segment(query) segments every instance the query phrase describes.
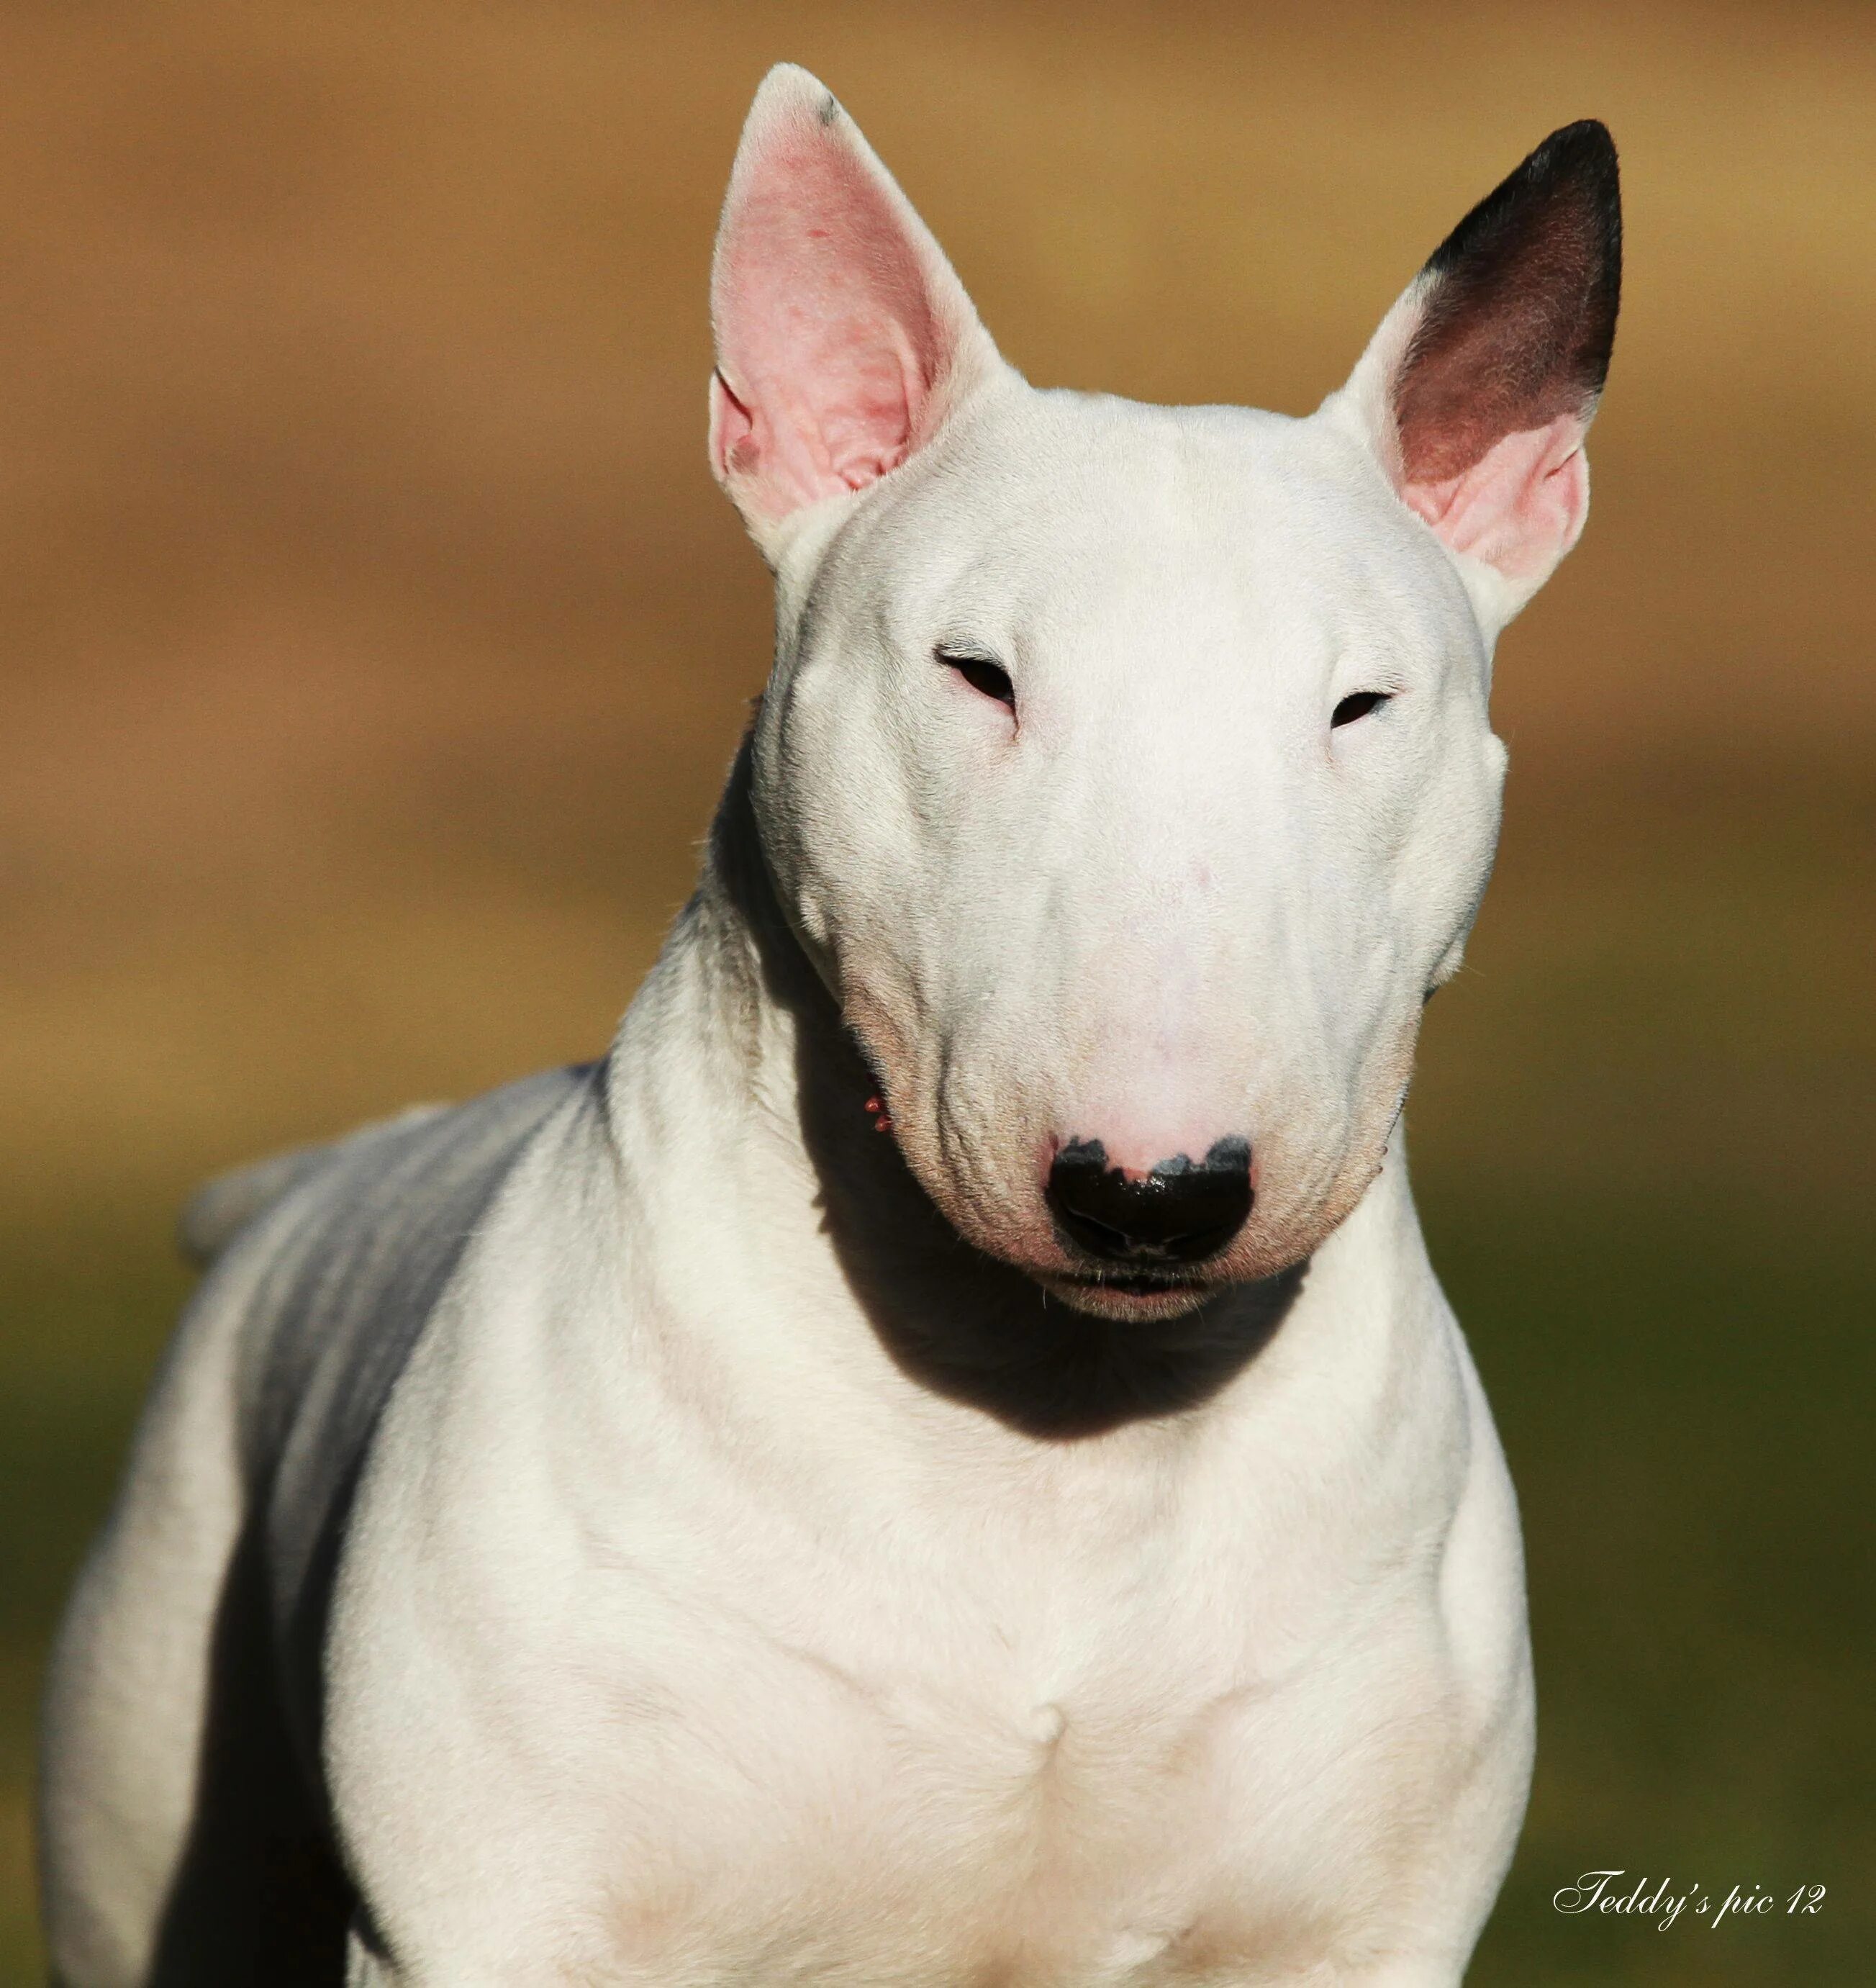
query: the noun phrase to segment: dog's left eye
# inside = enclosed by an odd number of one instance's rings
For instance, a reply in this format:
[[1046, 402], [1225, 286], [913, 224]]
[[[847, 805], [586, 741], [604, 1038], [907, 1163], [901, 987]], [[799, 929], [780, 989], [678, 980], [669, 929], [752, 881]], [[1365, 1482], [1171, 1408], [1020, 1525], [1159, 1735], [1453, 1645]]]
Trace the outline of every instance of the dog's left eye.
[[1371, 691], [1364, 691], [1354, 693], [1341, 699], [1335, 707], [1331, 718], [1332, 728], [1340, 727], [1355, 722], [1369, 715], [1389, 701], [1390, 694]]
[[1013, 712], [1016, 705], [1013, 685], [1007, 671], [992, 660], [979, 655], [948, 651], [941, 647], [935, 651], [935, 659], [952, 670], [981, 694], [1002, 704]]

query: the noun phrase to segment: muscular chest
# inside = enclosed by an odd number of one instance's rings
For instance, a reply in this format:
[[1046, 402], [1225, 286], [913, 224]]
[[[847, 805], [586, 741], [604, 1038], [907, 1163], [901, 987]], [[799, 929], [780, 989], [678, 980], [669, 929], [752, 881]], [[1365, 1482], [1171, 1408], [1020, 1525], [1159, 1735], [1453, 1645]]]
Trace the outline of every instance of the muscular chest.
[[[1077, 1988], [1296, 1976], [1377, 1912], [1399, 1912], [1404, 1870], [1462, 1756], [1437, 1591], [1448, 1493], [1442, 1477], [1382, 1449], [1352, 1413], [1327, 1427], [1293, 1413], [1202, 1450], [1173, 1430], [1141, 1432], [1131, 1451], [965, 1452], [954, 1442], [929, 1471], [900, 1432], [855, 1417], [839, 1443], [725, 1444], [641, 1389], [582, 1446], [565, 1425], [524, 1452], [553, 1466], [478, 1475], [421, 1528], [403, 1511], [374, 1512], [350, 1594], [399, 1632], [341, 1643], [339, 1807], [363, 1835], [414, 1785], [444, 1792], [422, 1814], [434, 1841], [387, 1842], [424, 1911], [446, 1892], [465, 1922], [486, 1916], [516, 1952], [561, 1956], [553, 1978], [653, 1985], [791, 1981], [865, 1988]], [[474, 1814], [487, 1824], [466, 1844], [450, 1817]], [[521, 1427], [512, 1389], [502, 1391], [506, 1441]], [[447, 1584], [447, 1611], [410, 1600]]]
[[756, 1608], [669, 1625], [671, 1659], [639, 1702], [657, 1703], [608, 1798], [627, 1834], [657, 1849], [651, 1865], [630, 1854], [607, 1887], [607, 1924], [594, 1930], [625, 1952], [654, 1943], [735, 1976], [788, 1954], [810, 1976], [826, 1951], [868, 1983], [1150, 1984], [1199, 1979], [1242, 1951], [1268, 1955], [1307, 1945], [1322, 1917], [1321, 1873], [1359, 1867], [1384, 1888], [1403, 1790], [1448, 1750], [1450, 1721], [1430, 1598], [1406, 1577], [1356, 1589], [1320, 1581], [1312, 1603], [1282, 1618], [1247, 1604], [1245, 1566], [1222, 1554], [1209, 1572], [1172, 1565], [1077, 1580], [1038, 1568], [1026, 1602], [1011, 1594], [1000, 1616], [982, 1594], [905, 1591], [787, 1608], [780, 1620]]

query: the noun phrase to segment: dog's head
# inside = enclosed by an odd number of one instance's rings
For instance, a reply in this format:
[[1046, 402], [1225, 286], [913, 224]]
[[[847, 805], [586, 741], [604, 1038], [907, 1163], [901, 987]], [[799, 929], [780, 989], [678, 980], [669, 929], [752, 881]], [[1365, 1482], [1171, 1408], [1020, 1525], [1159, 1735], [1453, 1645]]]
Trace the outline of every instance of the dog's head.
[[1162, 1316], [1300, 1260], [1350, 1211], [1378, 1169], [1405, 1091], [1424, 999], [1454, 971], [1492, 863], [1505, 757], [1486, 712], [1493, 641], [1577, 539], [1588, 503], [1583, 442], [1606, 371], [1617, 303], [1620, 234], [1614, 151], [1599, 124], [1557, 132], [1458, 226], [1388, 315], [1347, 384], [1306, 420], [1232, 407], [1168, 408], [1029, 386], [999, 357], [938, 247], [834, 99], [803, 71], [779, 68], [762, 86], [738, 154], [715, 255], [710, 452], [777, 580], [777, 661], [755, 742], [755, 802], [767, 861], [783, 904], [874, 1067], [897, 1136], [924, 1188], [963, 1235], [1081, 1307], [1114, 1317]]

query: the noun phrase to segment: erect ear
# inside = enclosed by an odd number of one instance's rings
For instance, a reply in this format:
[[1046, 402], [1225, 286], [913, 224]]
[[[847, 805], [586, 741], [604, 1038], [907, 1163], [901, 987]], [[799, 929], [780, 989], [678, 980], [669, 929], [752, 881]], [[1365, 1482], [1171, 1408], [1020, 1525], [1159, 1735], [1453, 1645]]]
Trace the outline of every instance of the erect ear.
[[1607, 374], [1619, 303], [1621, 235], [1617, 152], [1604, 126], [1590, 120], [1557, 130], [1455, 228], [1388, 314], [1340, 396], [1406, 502], [1455, 554], [1490, 634], [1525, 604], [1579, 537], [1588, 509], [1588, 475], [1583, 444]]
[[712, 293], [717, 362], [711, 386], [710, 452], [715, 471], [766, 550], [780, 521], [810, 504], [865, 488], [924, 445], [969, 390], [1001, 363], [965, 292], [933, 238], [834, 98], [805, 69], [781, 65], [763, 79], [745, 126], [717, 238]]

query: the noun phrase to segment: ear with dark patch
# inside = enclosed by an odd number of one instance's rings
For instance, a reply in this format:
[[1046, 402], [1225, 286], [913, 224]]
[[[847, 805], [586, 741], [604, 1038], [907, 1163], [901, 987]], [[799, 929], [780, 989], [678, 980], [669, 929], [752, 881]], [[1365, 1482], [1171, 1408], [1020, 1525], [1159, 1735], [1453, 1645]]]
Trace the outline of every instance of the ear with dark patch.
[[942, 252], [843, 109], [807, 71], [783, 65], [764, 79], [745, 123], [718, 235], [712, 288], [718, 364], [710, 387], [712, 465], [765, 549], [781, 522], [810, 504], [865, 488], [925, 445], [968, 389], [1001, 363]]
[[1502, 620], [1520, 607], [1574, 543], [1587, 515], [1589, 480], [1582, 445], [1607, 376], [1620, 298], [1621, 230], [1616, 150], [1605, 127], [1589, 120], [1557, 131], [1453, 229], [1384, 321], [1344, 393], [1403, 499], [1451, 548], [1490, 570]]

